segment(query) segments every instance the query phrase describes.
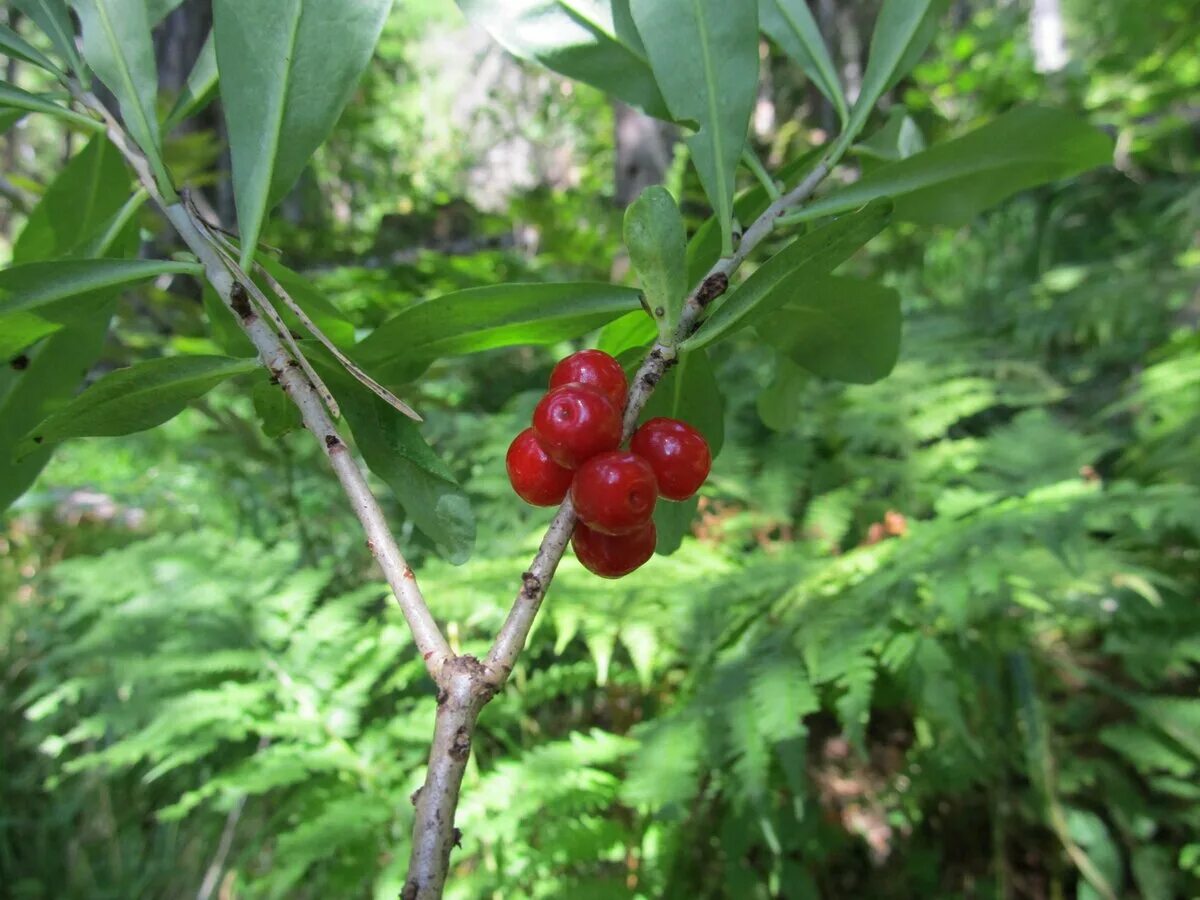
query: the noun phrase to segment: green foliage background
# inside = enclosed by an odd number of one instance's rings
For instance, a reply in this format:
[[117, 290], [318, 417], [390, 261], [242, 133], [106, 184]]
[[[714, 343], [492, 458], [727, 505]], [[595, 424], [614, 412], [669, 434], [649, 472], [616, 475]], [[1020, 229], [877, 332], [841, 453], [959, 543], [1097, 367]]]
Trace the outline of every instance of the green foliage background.
[[[905, 339], [896, 371], [874, 386], [846, 386], [820, 380], [744, 336], [711, 352], [725, 396], [725, 443], [682, 549], [617, 583], [599, 582], [567, 559], [509, 688], [486, 709], [466, 780], [449, 897], [1191, 897], [1200, 892], [1200, 388], [1197, 107], [1200, 9], [1193, 0], [1064, 2], [1073, 63], [1054, 77], [1034, 73], [1022, 4], [966, 4], [962, 30], [946, 33], [896, 96], [927, 138], [961, 134], [1021, 102], [1056, 102], [1116, 134], [1119, 167], [1025, 193], [958, 229], [895, 225], [843, 271], [894, 286], [903, 298]], [[227, 388], [155, 432], [64, 446], [0, 531], [0, 894], [17, 898], [194, 896], [229, 835], [220, 888], [229, 897], [396, 897], [435, 704], [424, 670], [318, 451], [304, 431], [266, 440], [248, 392]], [[462, 137], [479, 123], [427, 114], [445, 70], [417, 50], [459, 23], [450, 5], [425, 1], [394, 11], [364, 86], [293, 197], [308, 212], [270, 225], [266, 239], [312, 270], [342, 312], [367, 329], [417, 299], [500, 280], [608, 280], [621, 253], [621, 212], [612, 204], [612, 112], [598, 92], [525, 68], [488, 105], [542, 147], [569, 146], [575, 169], [570, 188], [526, 184], [494, 212], [465, 211], [465, 228], [482, 246], [515, 223], [539, 234], [538, 253], [498, 245], [459, 255], [417, 248], [397, 264], [362, 266], [411, 243], [381, 221], [422, 236], [442, 223], [479, 161]], [[566, 345], [498, 351], [433, 364], [414, 390], [426, 435], [468, 490], [478, 517], [477, 548], [468, 567], [445, 564], [398, 508], [388, 509], [434, 609], [460, 651], [482, 653], [508, 607], [548, 518], [511, 497], [501, 460]], [[200, 303], [155, 288], [122, 297], [101, 365], [124, 365], [148, 348], [208, 349]], [[773, 59], [778, 125], [759, 150], [788, 160], [806, 148], [809, 93]], [[698, 182], [679, 165], [670, 176], [694, 228], [705, 210]], [[220, 151], [211, 133], [169, 142], [166, 155], [209, 161]], [[21, 135], [25, 147], [55, 147], [63, 132], [42, 120]], [[37, 193], [54, 171], [26, 168], [21, 189]]]

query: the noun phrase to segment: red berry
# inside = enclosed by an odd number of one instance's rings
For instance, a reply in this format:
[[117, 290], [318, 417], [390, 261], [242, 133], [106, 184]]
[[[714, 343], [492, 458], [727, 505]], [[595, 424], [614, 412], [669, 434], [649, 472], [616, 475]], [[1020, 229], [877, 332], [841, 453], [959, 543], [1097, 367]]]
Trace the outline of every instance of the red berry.
[[636, 532], [623, 535], [608, 535], [594, 530], [581, 523], [576, 525], [572, 541], [572, 545], [579, 562], [591, 572], [604, 578], [619, 578], [637, 569], [652, 557], [656, 544], [656, 528], [652, 519]]
[[605, 352], [597, 350], [584, 350], [571, 355], [560, 361], [552, 371], [549, 384], [551, 389], [571, 383], [584, 384], [603, 393], [621, 413], [624, 409], [628, 387], [625, 372], [615, 358]]
[[511, 444], [506, 455], [506, 466], [510, 482], [516, 493], [529, 504], [536, 506], [553, 506], [562, 502], [572, 482], [573, 472], [555, 463], [540, 444], [532, 428], [528, 428], [520, 433]]
[[698, 431], [682, 421], [662, 417], [649, 420], [636, 431], [631, 442], [631, 450], [646, 460], [654, 471], [661, 495], [669, 500], [680, 501], [690, 498], [704, 482], [711, 470], [711, 455], [707, 442]]
[[553, 460], [562, 466], [574, 469], [595, 455], [615, 448], [620, 444], [622, 425], [620, 413], [604, 395], [592, 388], [579, 384], [567, 384], [552, 390], [538, 403], [533, 416], [533, 427], [542, 445]]
[[593, 530], [608, 534], [626, 534], [639, 530], [651, 518], [657, 499], [658, 491], [653, 470], [644, 459], [628, 451], [613, 451], [593, 457], [581, 467], [575, 475], [571, 488], [572, 501], [580, 521]]

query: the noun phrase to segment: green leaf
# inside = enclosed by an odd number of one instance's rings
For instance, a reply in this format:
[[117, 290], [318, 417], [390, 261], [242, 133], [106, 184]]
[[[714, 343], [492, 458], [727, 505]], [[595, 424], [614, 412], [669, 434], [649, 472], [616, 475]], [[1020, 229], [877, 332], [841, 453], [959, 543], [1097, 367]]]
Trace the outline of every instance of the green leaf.
[[102, 123], [60, 105], [52, 101], [30, 93], [4, 82], [0, 82], [0, 108], [6, 108], [48, 114], [62, 119], [92, 131], [101, 131], [104, 127]]
[[854, 150], [861, 156], [890, 162], [908, 158], [925, 150], [927, 146], [923, 135], [915, 122], [904, 107], [898, 105], [890, 111], [888, 120], [884, 127], [863, 142], [855, 145]]
[[242, 240], [242, 264], [249, 267], [268, 211], [283, 198], [298, 179], [312, 155], [329, 135], [367, 66], [393, 0], [213, 0], [214, 29], [224, 111], [229, 135], [237, 210]]
[[453, 565], [460, 565], [470, 557], [475, 541], [476, 525], [469, 499], [448, 467], [425, 441], [415, 423], [381, 400], [351, 377], [323, 347], [306, 345], [306, 353], [334, 393], [360, 452], [371, 471], [385, 482], [413, 522], [435, 545], [440, 553]]
[[815, 218], [855, 208], [873, 199], [888, 196], [894, 199], [897, 218], [922, 224], [963, 225], [981, 211], [1018, 192], [1037, 185], [1069, 177], [1111, 161], [1113, 141], [1083, 121], [1061, 111], [1040, 107], [1025, 107], [1008, 112], [987, 125], [960, 138], [936, 145], [921, 153], [879, 168], [855, 183], [810, 203], [794, 221]]
[[773, 381], [759, 393], [756, 402], [756, 409], [763, 424], [773, 431], [784, 432], [791, 430], [799, 420], [800, 406], [798, 402], [802, 389], [811, 376], [803, 369], [795, 364], [785, 354], [777, 353], [775, 359], [775, 369]]
[[776, 309], [786, 301], [787, 292], [777, 290], [785, 281], [801, 287], [808, 279], [827, 274], [878, 234], [890, 219], [891, 202], [880, 200], [798, 238], [766, 262], [716, 307], [694, 335], [681, 344], [683, 350], [700, 348], [729, 335]]
[[681, 502], [676, 502], [660, 499], [655, 508], [654, 515], [657, 537], [655, 552], [660, 555], [668, 556], [676, 552], [681, 547], [683, 539], [689, 533], [697, 511], [699, 502], [698, 495]]
[[657, 334], [654, 321], [642, 308], [618, 317], [603, 327], [596, 341], [596, 348], [616, 357], [630, 350], [646, 346], [653, 342]]
[[259, 417], [262, 430], [267, 437], [273, 439], [303, 427], [302, 419], [298, 408], [279, 384], [272, 381], [263, 370], [262, 377], [256, 380], [251, 392], [251, 398], [256, 413]]
[[42, 446], [75, 437], [123, 435], [152, 428], [178, 415], [189, 403], [231, 377], [257, 369], [257, 361], [216, 356], [185, 356], [155, 359], [112, 372], [99, 380], [60, 410], [32, 429], [28, 437], [18, 445], [16, 452], [19, 457]]
[[669, 119], [668, 110], [645, 55], [645, 51], [628, 10], [628, 0], [611, 5], [603, 0], [507, 0], [503, 4], [491, 0], [457, 0], [459, 8], [469, 20], [487, 30], [495, 40], [516, 57], [543, 65], [556, 72], [591, 85], [657, 118]]
[[111, 298], [109, 304], [90, 319], [54, 334], [31, 353], [25, 368], [19, 372], [12, 371], [13, 382], [6, 391], [0, 377], [0, 511], [7, 508], [29, 488], [51, 457], [54, 448], [45, 446], [26, 453], [17, 461], [14, 454], [19, 443], [35, 425], [56, 410], [76, 389], [102, 351], [115, 300]]
[[[29, 430], [68, 399], [102, 351], [113, 305], [112, 301], [93, 316], [50, 336], [21, 360], [24, 370], [5, 366], [0, 371], [0, 509], [6, 508], [29, 487], [51, 456], [52, 448], [39, 449], [18, 462], [12, 461], [14, 446]], [[19, 263], [75, 254], [77, 248], [90, 244], [92, 234], [104, 228], [108, 220], [118, 212], [128, 195], [128, 177], [119, 155], [104, 135], [98, 135], [71, 160], [45, 192], [14, 247], [13, 259]], [[134, 241], [126, 252], [137, 249]]]
[[759, 21], [761, 30], [800, 67], [818, 89], [833, 105], [841, 122], [845, 124], [848, 117], [847, 102], [824, 40], [805, 0], [759, 0]]
[[48, 37], [56, 49], [63, 57], [72, 71], [83, 74], [83, 69], [75, 46], [74, 31], [65, 0], [13, 0], [14, 5], [33, 20]]
[[949, 7], [950, 0], [885, 0], [877, 19], [861, 89], [845, 131], [852, 140], [862, 129], [878, 100], [914, 67], [933, 39], [939, 19]]
[[[640, 421], [660, 416], [682, 420], [699, 430], [708, 443], [714, 459], [719, 453], [724, 443], [724, 400], [717, 378], [704, 350], [681, 354], [677, 365], [671, 368], [652, 394]], [[682, 502], [660, 501], [656, 507], [654, 517], [658, 535], [656, 553], [669, 555], [679, 549], [683, 537], [688, 533], [698, 505], [698, 498]]]
[[108, 297], [107, 288], [113, 288], [169, 273], [201, 274], [202, 269], [198, 264], [172, 261], [95, 259], [91, 260], [60, 260], [22, 264], [0, 271], [0, 358], [10, 357], [41, 337], [66, 325], [92, 316]]
[[182, 0], [144, 0], [147, 12], [147, 19], [152, 27], [158, 24], [177, 7], [182, 3]]
[[[900, 296], [894, 289], [871, 282], [851, 278], [828, 276], [821, 278], [782, 282], [775, 292], [788, 297], [782, 309], [766, 318], [758, 327], [759, 336], [795, 362], [821, 377], [857, 384], [870, 384], [887, 376], [895, 366], [899, 352], [901, 328]], [[767, 304], [778, 302], [776, 297], [766, 299]]]
[[373, 365], [372, 373], [384, 380], [406, 380], [439, 356], [466, 354], [505, 346], [551, 344], [588, 333], [625, 312], [640, 308], [638, 290], [602, 283], [503, 284], [460, 291], [411, 306], [381, 325], [357, 347], [359, 359]]
[[9, 129], [23, 118], [27, 112], [22, 109], [0, 109], [0, 135], [4, 134]]
[[685, 139], [701, 181], [721, 227], [723, 254], [732, 253], [732, 225], [735, 178], [756, 97], [759, 71], [757, 11], [755, 3], [724, 0], [631, 0], [631, 12], [649, 55], [650, 62], [671, 114], [677, 121], [693, 123], [698, 131]]
[[74, 156], [46, 191], [16, 241], [13, 252], [15, 263], [72, 256], [90, 240], [124, 204], [130, 195], [130, 179], [120, 154], [104, 134], [98, 134]]
[[683, 220], [675, 201], [669, 192], [661, 186], [650, 186], [627, 209], [624, 219], [624, 238], [632, 264], [639, 277], [648, 307], [652, 310], [661, 338], [666, 341], [674, 335], [688, 290], [686, 263], [687, 240]]
[[[355, 326], [319, 291], [305, 278], [272, 259], [265, 258], [259, 262], [283, 288], [291, 298], [317, 327], [340, 349], [345, 350], [353, 346], [356, 340]], [[272, 299], [280, 315], [292, 330], [307, 336], [307, 330], [300, 320], [283, 301], [277, 300], [268, 285], [263, 285], [265, 294]]]
[[200, 51], [186, 82], [175, 103], [163, 124], [163, 133], [169, 132], [185, 119], [205, 108], [217, 94], [218, 76], [216, 49], [214, 36], [211, 31]]
[[57, 76], [63, 75], [61, 70], [47, 57], [39, 50], [31, 45], [9, 27], [0, 24], [0, 52], [8, 56], [20, 59], [37, 66]]
[[162, 162], [161, 142], [156, 111], [157, 89], [157, 68], [145, 0], [72, 0], [72, 5], [79, 16], [82, 28], [84, 55], [92, 69], [117, 98], [125, 125], [147, 159], [159, 188], [168, 200], [174, 200], [174, 190]]

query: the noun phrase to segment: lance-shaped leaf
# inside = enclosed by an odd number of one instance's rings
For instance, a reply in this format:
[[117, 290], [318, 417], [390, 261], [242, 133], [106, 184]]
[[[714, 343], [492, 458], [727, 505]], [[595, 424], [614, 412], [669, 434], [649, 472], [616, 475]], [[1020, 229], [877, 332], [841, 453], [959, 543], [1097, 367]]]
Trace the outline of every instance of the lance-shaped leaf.
[[850, 121], [846, 128], [847, 137], [852, 140], [861, 131], [877, 101], [915, 66], [932, 41], [939, 20], [949, 7], [950, 0], [885, 0], [879, 14], [872, 38], [868, 60], [859, 96], [851, 112]]
[[0, 270], [0, 358], [10, 357], [40, 338], [66, 325], [90, 317], [107, 301], [108, 293], [105, 289], [122, 286], [164, 274], [202, 274], [202, 266], [187, 262], [108, 259], [91, 259], [28, 263]]
[[846, 99], [824, 40], [805, 0], [759, 0], [759, 21], [761, 30], [794, 61], [798, 64], [813, 83], [833, 105], [841, 122], [845, 125], [848, 115]]
[[901, 331], [900, 297], [894, 289], [876, 283], [851, 278], [828, 276], [781, 283], [774, 291], [783, 298], [784, 306], [757, 326], [762, 339], [787, 355], [789, 359], [821, 377], [857, 384], [870, 384], [887, 376], [895, 366], [899, 351]]
[[76, 251], [87, 243], [125, 203], [130, 195], [130, 180], [119, 152], [104, 135], [96, 135], [61, 171], [30, 215], [14, 246], [13, 259], [19, 263], [78, 255]]
[[0, 81], [0, 108], [5, 108], [47, 114], [60, 118], [92, 131], [99, 131], [103, 129], [103, 124], [96, 120], [80, 114], [44, 97], [38, 96], [6, 83]]
[[860, 180], [812, 202], [794, 217], [797, 221], [841, 212], [885, 195], [894, 199], [897, 218], [924, 224], [963, 225], [989, 207], [1018, 192], [1037, 185], [1069, 177], [1110, 162], [1114, 143], [1108, 136], [1075, 117], [1058, 110], [1036, 107], [1012, 110], [974, 132], [874, 170]]
[[62, 74], [60, 69], [47, 57], [39, 50], [31, 45], [9, 27], [0, 24], [0, 54], [16, 58], [37, 66], [57, 76]]
[[726, 0], [631, 0], [631, 11], [670, 112], [675, 120], [693, 124], [697, 131], [686, 139], [698, 174], [721, 227], [725, 252], [732, 251], [732, 224], [735, 175], [743, 149], [756, 96], [759, 70], [757, 9], [755, 2], [730, 2]]
[[787, 294], [776, 289], [788, 282], [799, 288], [810, 278], [827, 274], [879, 233], [889, 220], [891, 213], [891, 202], [882, 199], [821, 228], [799, 237], [765, 263], [717, 306], [694, 335], [680, 345], [685, 351], [705, 346], [759, 320], [786, 302]]
[[198, 55], [186, 82], [169, 114], [163, 124], [163, 131], [168, 132], [185, 119], [204, 108], [217, 95], [218, 71], [214, 35], [210, 32]]
[[160, 189], [167, 199], [174, 199], [174, 191], [162, 161], [161, 144], [156, 108], [158, 82], [156, 63], [145, 0], [71, 0], [82, 26], [84, 56], [93, 70], [117, 98], [125, 125], [145, 155]]
[[538, 63], [564, 75], [591, 85], [655, 117], [666, 119], [669, 114], [628, 9], [628, 0], [614, 4], [601, 0], [507, 0], [501, 4], [494, 0], [458, 0], [458, 5], [468, 19], [486, 29], [496, 41], [516, 57]]
[[82, 68], [75, 45], [74, 32], [65, 0], [12, 0], [15, 6], [35, 22], [47, 36], [56, 49], [68, 64], [72, 71], [82, 73]]
[[670, 338], [676, 330], [688, 288], [686, 259], [687, 241], [683, 220], [675, 201], [669, 192], [661, 186], [650, 186], [627, 209], [624, 219], [624, 240], [644, 292], [646, 303], [658, 325], [660, 335], [664, 340]]
[[267, 213], [294, 185], [317, 148], [328, 137], [369, 62], [393, 0], [214, 0], [214, 30], [224, 112], [229, 134], [238, 217], [242, 240], [242, 264], [246, 268], [252, 259]]
[[117, 436], [150, 429], [178, 415], [188, 404], [231, 377], [254, 371], [257, 367], [257, 361], [217, 356], [182, 356], [150, 360], [110, 373], [88, 388], [63, 408], [35, 427], [16, 450], [19, 457], [44, 445], [82, 436]]
[[460, 355], [512, 345], [543, 345], [581, 336], [640, 306], [638, 290], [602, 283], [553, 283], [549, 284], [503, 284], [459, 291], [414, 305], [390, 319], [358, 345], [356, 357], [371, 366], [370, 371], [383, 381], [400, 382], [418, 373], [431, 361], [441, 356]]
[[305, 351], [333, 392], [349, 425], [359, 450], [371, 471], [385, 482], [418, 529], [428, 537], [446, 559], [457, 566], [468, 559], [474, 546], [476, 526], [469, 499], [449, 468], [426, 442], [416, 424], [373, 394], [348, 374], [322, 346], [308, 341]]
[[24, 452], [19, 460], [14, 456], [17, 446], [33, 427], [65, 402], [76, 389], [102, 351], [114, 302], [110, 297], [109, 305], [96, 313], [93, 318], [55, 334], [21, 360], [19, 372], [6, 365], [0, 382], [8, 381], [8, 385], [0, 384], [0, 510], [6, 509], [27, 490], [50, 459], [53, 447], [47, 446]]
[[[68, 400], [102, 351], [115, 297], [91, 317], [55, 333], [21, 357], [0, 368], [0, 509], [6, 508], [29, 487], [51, 456], [52, 447], [40, 448], [18, 462], [13, 460], [13, 449], [32, 427]], [[77, 247], [93, 244], [92, 234], [103, 229], [127, 199], [129, 179], [119, 155], [104, 135], [98, 135], [66, 165], [45, 192], [13, 248], [14, 261], [21, 263], [73, 255]], [[97, 253], [132, 253], [136, 248], [136, 235], [126, 228], [116, 246], [94, 246]]]
[[[724, 399], [706, 351], [699, 350], [681, 354], [678, 363], [669, 370], [651, 397], [642, 416], [642, 421], [661, 416], [682, 420], [699, 430], [707, 441], [714, 459], [722, 449], [724, 438]], [[691, 524], [698, 506], [698, 498], [681, 502], [661, 501], [656, 505], [654, 516], [658, 535], [656, 552], [663, 555], [674, 553], [679, 547]]]

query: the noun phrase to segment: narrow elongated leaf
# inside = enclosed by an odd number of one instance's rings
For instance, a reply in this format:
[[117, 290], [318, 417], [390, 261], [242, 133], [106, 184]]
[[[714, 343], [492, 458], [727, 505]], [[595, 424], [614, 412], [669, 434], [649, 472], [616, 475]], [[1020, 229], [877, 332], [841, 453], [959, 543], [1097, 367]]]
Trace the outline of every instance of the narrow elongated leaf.
[[647, 305], [652, 312], [661, 336], [666, 339], [675, 333], [687, 292], [686, 250], [687, 242], [683, 219], [672, 195], [662, 186], [650, 186], [627, 209], [624, 219], [624, 240], [644, 292]]
[[39, 67], [57, 76], [61, 74], [61, 70], [47, 57], [39, 50], [31, 45], [9, 27], [0, 24], [0, 53], [23, 60]]
[[130, 178], [119, 152], [102, 133], [95, 136], [61, 171], [30, 215], [14, 246], [13, 257], [17, 263], [73, 256], [122, 206], [130, 195]]
[[466, 354], [500, 347], [525, 344], [545, 345], [586, 334], [620, 315], [640, 307], [638, 290], [603, 283], [557, 283], [553, 284], [505, 284], [465, 290], [414, 305], [384, 323], [358, 346], [358, 358], [372, 365], [372, 372], [384, 380], [405, 380], [401, 376], [441, 356]]
[[[260, 264], [274, 277], [312, 322], [340, 349], [344, 350], [354, 345], [356, 340], [355, 327], [328, 299], [305, 278], [272, 259], [263, 259]], [[280, 300], [274, 304], [281, 316], [292, 330], [303, 334], [308, 331], [299, 318]], [[264, 289], [267, 296], [273, 297], [271, 289]]]
[[103, 350], [109, 321], [115, 301], [110, 298], [108, 306], [95, 314], [92, 319], [58, 332], [30, 353], [24, 369], [12, 372], [12, 380], [7, 390], [0, 388], [0, 511], [6, 509], [29, 488], [52, 455], [53, 447], [47, 445], [26, 451], [19, 460], [14, 457], [17, 446], [32, 428], [62, 405], [74, 392]]
[[162, 358], [139, 363], [106, 375], [57, 412], [35, 427], [17, 449], [18, 457], [45, 445], [75, 437], [123, 435], [153, 428], [179, 414], [189, 402], [203, 395], [230, 377], [254, 371], [257, 367], [257, 361], [216, 356], [187, 356]]
[[848, 115], [847, 101], [824, 40], [805, 0], [759, 0], [759, 21], [761, 30], [795, 62], [800, 66], [811, 81], [833, 105], [841, 122], [845, 125]]
[[636, 310], [613, 320], [603, 328], [597, 338], [596, 347], [617, 358], [627, 351], [648, 345], [655, 339], [657, 332], [654, 321], [644, 310]]
[[0, 109], [0, 134], [4, 134], [10, 128], [25, 116], [26, 111], [21, 109]]
[[[715, 459], [724, 444], [724, 399], [714, 372], [704, 350], [682, 354], [677, 365], [668, 372], [652, 396], [641, 420], [663, 416], [685, 421], [703, 434]], [[681, 502], [661, 501], [656, 505], [654, 517], [658, 534], [656, 553], [669, 555], [678, 549], [694, 518], [698, 505], [698, 498]]]
[[631, 11], [670, 112], [677, 121], [694, 123], [697, 131], [686, 140], [701, 181], [721, 227], [724, 248], [732, 248], [732, 224], [735, 175], [743, 149], [756, 96], [759, 70], [757, 8], [755, 3], [724, 0], [631, 0]]
[[373, 52], [393, 0], [214, 0], [214, 30], [224, 112], [229, 133], [244, 268], [252, 260], [266, 214], [293, 186], [317, 148], [327, 138], [353, 92]]
[[900, 297], [894, 289], [859, 279], [827, 276], [782, 283], [774, 291], [788, 298], [780, 310], [766, 318], [757, 328], [763, 340], [777, 348], [795, 363], [822, 377], [857, 384], [870, 384], [887, 376], [894, 367], [899, 353], [901, 329]]
[[0, 82], [0, 108], [6, 108], [48, 114], [93, 131], [103, 130], [102, 123], [62, 106], [55, 102], [33, 94], [6, 83]]
[[681, 344], [682, 350], [697, 349], [724, 337], [772, 312], [787, 301], [787, 294], [776, 289], [786, 281], [801, 288], [807, 279], [828, 274], [881, 231], [891, 216], [891, 203], [882, 199], [797, 239], [769, 260], [717, 306], [694, 335]]
[[358, 448], [371, 471], [386, 483], [413, 523], [431, 540], [446, 559], [457, 566], [468, 559], [474, 546], [476, 526], [469, 499], [448, 467], [425, 441], [415, 423], [378, 398], [350, 376], [321, 346], [309, 341], [304, 350], [333, 391], [352, 432]]
[[859, 96], [852, 111], [846, 131], [852, 139], [860, 132], [878, 100], [916, 65], [932, 40], [939, 20], [949, 7], [950, 0], [884, 0], [872, 38], [868, 60]]
[[60, 260], [19, 265], [0, 271], [0, 358], [11, 357], [38, 339], [66, 325], [92, 316], [107, 300], [107, 289], [129, 284], [168, 273], [200, 274], [203, 270], [198, 264], [170, 261], [94, 259], [90, 260]]
[[613, 6], [603, 0], [507, 0], [502, 4], [491, 0], [456, 0], [468, 19], [486, 29], [496, 41], [516, 57], [541, 64], [568, 77], [587, 83], [653, 116], [665, 119], [669, 117], [668, 110], [645, 55], [645, 51], [628, 10], [628, 0]]
[[920, 129], [904, 107], [896, 106], [890, 111], [888, 120], [884, 127], [867, 139], [855, 145], [854, 150], [861, 157], [891, 162], [907, 158], [925, 150], [927, 145]]
[[83, 74], [83, 69], [75, 46], [74, 31], [69, 15], [66, 0], [13, 0], [14, 5], [33, 20], [47, 36], [56, 49], [63, 57], [72, 71]]
[[160, 189], [168, 199], [174, 198], [174, 190], [162, 162], [162, 150], [156, 110], [157, 90], [157, 69], [145, 0], [71, 0], [81, 21], [84, 56], [91, 67], [118, 100], [125, 125], [145, 155]]
[[[93, 316], [52, 335], [19, 360], [0, 369], [0, 509], [4, 509], [27, 490], [52, 455], [52, 447], [39, 448], [18, 462], [13, 460], [14, 448], [30, 429], [69, 399], [102, 351], [115, 298]], [[103, 135], [98, 135], [71, 160], [45, 192], [14, 247], [14, 260], [18, 263], [72, 255], [77, 247], [93, 243], [91, 235], [120, 209], [128, 194], [128, 178], [117, 152]], [[120, 235], [115, 246], [96, 246], [97, 253], [129, 254], [136, 248], [136, 237], [128, 229]]]
[[210, 32], [196, 60], [185, 84], [171, 111], [164, 122], [163, 131], [168, 132], [188, 117], [200, 111], [216, 96], [218, 83], [218, 70], [214, 35]]
[[852, 209], [878, 197], [888, 196], [894, 198], [897, 218], [924, 224], [963, 225], [985, 209], [1018, 192], [1037, 185], [1069, 177], [1107, 163], [1112, 159], [1113, 140], [1083, 121], [1061, 111], [1038, 107], [1027, 107], [1008, 112], [982, 128], [871, 172], [859, 181], [812, 202], [798, 218], [814, 218]]

